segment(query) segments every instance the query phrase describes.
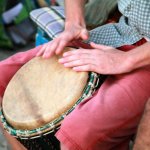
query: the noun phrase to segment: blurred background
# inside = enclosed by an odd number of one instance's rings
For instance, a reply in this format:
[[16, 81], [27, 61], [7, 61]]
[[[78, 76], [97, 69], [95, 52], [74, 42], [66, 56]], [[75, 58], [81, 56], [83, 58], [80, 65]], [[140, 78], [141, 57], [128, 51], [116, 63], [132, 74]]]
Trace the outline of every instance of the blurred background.
[[37, 31], [37, 28], [30, 19], [29, 14], [32, 10], [42, 7], [45, 7], [53, 5], [62, 5], [64, 4], [63, 0], [0, 0], [0, 60], [2, 60], [15, 53], [19, 51], [24, 51], [31, 48], [35, 46], [35, 35]]

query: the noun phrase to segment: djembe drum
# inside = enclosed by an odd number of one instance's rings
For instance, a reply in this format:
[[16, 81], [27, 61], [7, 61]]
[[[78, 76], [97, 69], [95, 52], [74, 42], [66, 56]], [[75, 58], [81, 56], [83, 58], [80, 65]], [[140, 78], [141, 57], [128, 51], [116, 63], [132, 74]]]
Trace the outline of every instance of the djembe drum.
[[[93, 72], [88, 73], [86, 72], [76, 72], [69, 68], [63, 68], [65, 67], [57, 62], [61, 55], [58, 56], [54, 56], [50, 59], [44, 59], [40, 57], [34, 58], [24, 65], [14, 76], [8, 85], [4, 95], [2, 105], [2, 109], [0, 114], [2, 122], [4, 127], [10, 134], [14, 136], [24, 144], [29, 150], [36, 149], [40, 150], [55, 149], [59, 149], [59, 143], [54, 136], [54, 134], [59, 128], [63, 120], [69, 113], [73, 111], [76, 106], [83, 101], [91, 96], [99, 85], [99, 75]], [[72, 50], [72, 48], [66, 48], [65, 51]], [[38, 144], [40, 143], [43, 145], [41, 149]], [[31, 146], [34, 145], [34, 148]]]

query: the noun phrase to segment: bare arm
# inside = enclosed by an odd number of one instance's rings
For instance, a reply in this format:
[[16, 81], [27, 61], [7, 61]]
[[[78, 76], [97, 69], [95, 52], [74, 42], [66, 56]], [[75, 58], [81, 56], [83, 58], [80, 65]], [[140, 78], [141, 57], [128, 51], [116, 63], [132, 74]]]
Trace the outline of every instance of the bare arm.
[[74, 23], [85, 27], [84, 14], [84, 9], [85, 1], [87, 0], [65, 0], [65, 9], [66, 19], [66, 23], [69, 23], [74, 24]]
[[37, 56], [42, 56], [45, 58], [49, 58], [55, 54], [59, 54], [63, 51], [64, 47], [65, 47], [71, 42], [75, 40], [81, 39], [82, 40], [87, 40], [89, 36], [88, 34], [88, 30], [87, 32], [86, 27], [84, 19], [84, 8], [85, 0], [66, 0], [65, 3], [65, 11], [66, 15], [65, 26], [65, 30], [56, 38], [52, 41], [48, 42], [49, 43], [44, 44], [40, 51], [37, 54]]
[[84, 17], [84, 7], [86, 0], [80, 0], [74, 1], [76, 0], [65, 0], [65, 13], [66, 17], [65, 22], [65, 30], [67, 30], [73, 27], [75, 27], [75, 28], [80, 30], [80, 31], [76, 36], [74, 32], [74, 36], [75, 35], [73, 39], [77, 39], [82, 38], [80, 39], [86, 40], [88, 38], [87, 34], [86, 25]]

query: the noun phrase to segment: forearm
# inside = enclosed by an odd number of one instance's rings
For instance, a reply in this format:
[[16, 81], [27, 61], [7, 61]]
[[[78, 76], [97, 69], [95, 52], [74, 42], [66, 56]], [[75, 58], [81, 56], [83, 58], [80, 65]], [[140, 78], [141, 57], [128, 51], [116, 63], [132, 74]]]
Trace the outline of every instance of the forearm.
[[77, 24], [82, 26], [85, 27], [84, 14], [84, 7], [86, 0], [65, 0], [65, 10], [66, 20], [66, 24], [70, 23], [73, 24]]
[[132, 70], [142, 67], [149, 65], [150, 65], [150, 42], [148, 42], [144, 44], [143, 45], [136, 48], [128, 52], [127, 51], [128, 58], [129, 56], [129, 61], [131, 69]]

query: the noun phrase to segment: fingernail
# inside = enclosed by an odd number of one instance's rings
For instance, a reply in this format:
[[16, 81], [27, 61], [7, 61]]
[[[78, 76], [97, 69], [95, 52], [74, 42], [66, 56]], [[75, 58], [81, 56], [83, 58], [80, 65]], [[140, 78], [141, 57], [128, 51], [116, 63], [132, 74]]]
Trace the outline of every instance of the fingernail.
[[67, 56], [67, 53], [63, 53], [63, 56]]
[[44, 54], [43, 57], [44, 58], [46, 59], [50, 57], [46, 54]]
[[77, 67], [73, 67], [74, 72], [75, 71], [79, 71]]
[[43, 54], [43, 58], [47, 57], [46, 56], [46, 54]]
[[63, 59], [62, 58], [58, 60], [58, 62], [63, 63]]
[[66, 63], [65, 62], [64, 67], [68, 67], [68, 64]]

